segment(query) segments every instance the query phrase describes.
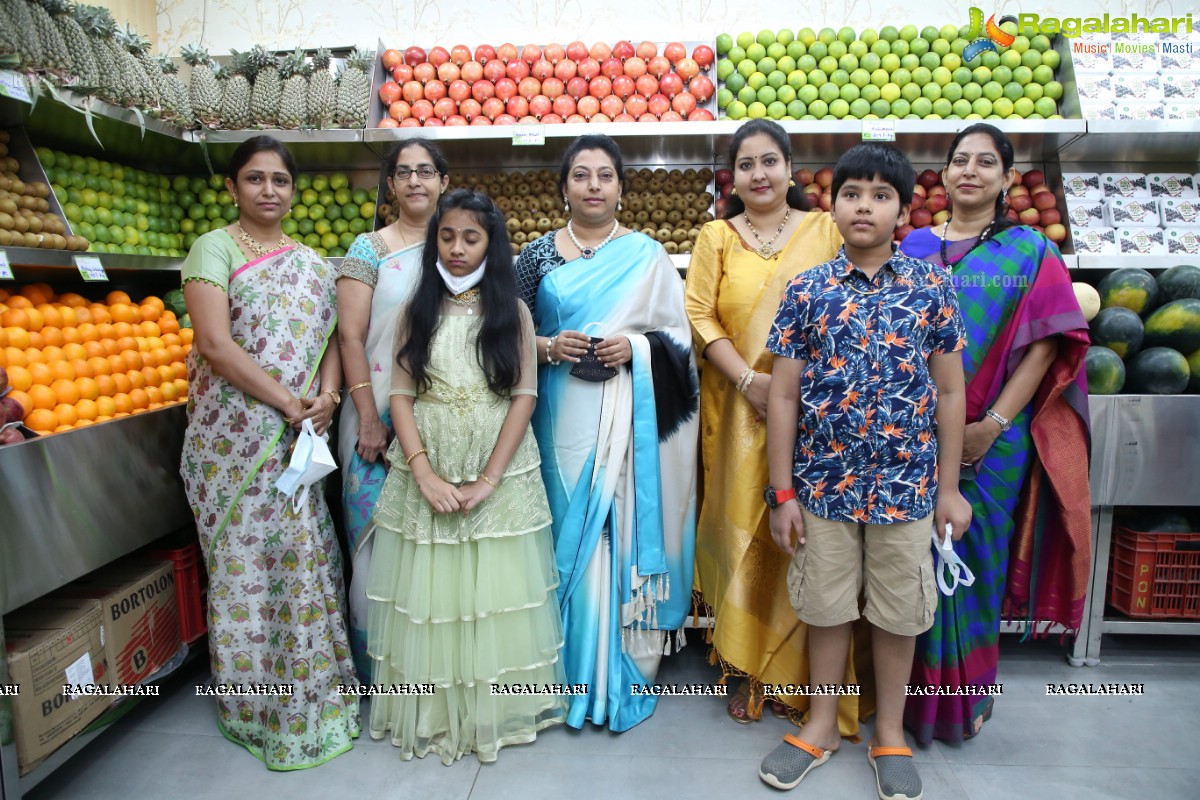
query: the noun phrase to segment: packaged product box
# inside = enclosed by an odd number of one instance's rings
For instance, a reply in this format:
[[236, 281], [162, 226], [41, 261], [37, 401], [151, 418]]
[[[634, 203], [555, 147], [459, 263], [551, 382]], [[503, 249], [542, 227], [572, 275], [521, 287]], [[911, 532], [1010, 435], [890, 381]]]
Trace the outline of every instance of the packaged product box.
[[1113, 68], [1112, 42], [1106, 38], [1102, 39], [1095, 39], [1089, 38], [1085, 40], [1078, 40], [1082, 47], [1078, 52], [1072, 51], [1071, 59], [1077, 75], [1081, 73], [1110, 73]]
[[1115, 102], [1081, 102], [1081, 115], [1083, 119], [1090, 120], [1098, 120], [1102, 119], [1113, 120], [1117, 118], [1117, 111]]
[[1134, 199], [1118, 197], [1107, 198], [1103, 201], [1105, 208], [1107, 222], [1110, 227], [1119, 228], [1148, 227], [1157, 228], [1161, 227], [1161, 218], [1159, 201], [1155, 199]]
[[1076, 72], [1076, 85], [1080, 101], [1085, 102], [1098, 103], [1113, 102], [1115, 98], [1113, 76], [1107, 72], [1088, 72], [1082, 73]]
[[1082, 201], [1067, 201], [1067, 222], [1071, 225], [1078, 228], [1094, 228], [1109, 227], [1106, 222], [1105, 210], [1103, 201], [1098, 200]]
[[1200, 228], [1200, 201], [1195, 198], [1161, 198], [1160, 203], [1162, 228]]
[[1125, 102], [1118, 100], [1115, 105], [1115, 114], [1117, 119], [1146, 120], [1159, 120], [1167, 118], [1161, 100], [1148, 102]]
[[1200, 101], [1200, 72], [1165, 72], [1161, 75], [1162, 95], [1164, 100], [1173, 101]]
[[109, 704], [111, 697], [81, 694], [69, 698], [64, 688], [69, 685], [91, 684], [106, 686], [110, 684], [103, 637], [102, 615], [98, 604], [85, 598], [47, 597], [20, 608], [5, 617], [5, 636], [10, 680], [19, 687], [19, 694], [11, 698], [15, 723], [19, 773], [25, 774], [102, 714]]
[[1114, 35], [1111, 50], [1112, 71], [1116, 73], [1123, 72], [1148, 72], [1155, 73], [1160, 71], [1159, 45], [1155, 37], [1137, 37], [1123, 38], [1119, 35]]
[[1200, 229], [1194, 228], [1169, 228], [1164, 230], [1168, 254], [1189, 255], [1195, 256], [1200, 254]]
[[1167, 119], [1200, 119], [1200, 102], [1169, 102], [1164, 104], [1164, 112]]
[[1142, 173], [1104, 173], [1100, 175], [1102, 194], [1104, 198], [1121, 197], [1138, 199], [1151, 197], [1146, 174]]
[[1167, 253], [1163, 228], [1132, 227], [1116, 228], [1116, 236], [1118, 253], [1122, 255], [1159, 255]]
[[1159, 58], [1161, 71], [1165, 74], [1171, 71], [1177, 71], [1200, 70], [1200, 43], [1177, 35], [1164, 35], [1159, 44]]
[[1129, 102], [1138, 102], [1161, 101], [1163, 97], [1163, 91], [1161, 79], [1158, 73], [1142, 73], [1123, 72], [1112, 75], [1113, 92], [1118, 103]]
[[1118, 253], [1115, 230], [1109, 227], [1097, 228], [1082, 228], [1072, 227], [1070, 232], [1075, 254], [1112, 255]]
[[1063, 174], [1063, 181], [1062, 185], [1065, 198], [1069, 202], [1073, 200], [1099, 200], [1104, 197], [1099, 173], [1081, 173], [1069, 172]]
[[118, 685], [133, 685], [146, 678], [165, 664], [179, 651], [181, 641], [178, 606], [176, 600], [174, 567], [170, 562], [127, 559], [111, 564], [61, 588], [55, 595], [96, 601], [101, 611], [104, 628], [104, 639], [112, 682]]
[[1147, 175], [1147, 180], [1150, 191], [1151, 197], [1195, 198], [1199, 196], [1194, 176], [1186, 173], [1152, 173]]

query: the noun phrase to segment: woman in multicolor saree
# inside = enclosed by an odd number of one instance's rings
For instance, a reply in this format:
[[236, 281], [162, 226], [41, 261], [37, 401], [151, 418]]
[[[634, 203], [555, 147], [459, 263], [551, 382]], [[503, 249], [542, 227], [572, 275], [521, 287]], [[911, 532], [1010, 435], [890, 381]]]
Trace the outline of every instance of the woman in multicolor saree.
[[[652, 715], [657, 697], [634, 693], [634, 687], [653, 682], [662, 655], [670, 649], [672, 631], [682, 645], [682, 628], [692, 600], [697, 385], [681, 282], [663, 247], [647, 236], [622, 228], [615, 217], [625, 181], [620, 151], [608, 136], [587, 135], [574, 140], [564, 155], [559, 182], [571, 218], [566, 228], [541, 237], [523, 251], [515, 265], [521, 295], [532, 311], [538, 339], [539, 401], [533, 419], [553, 521], [565, 639], [564, 655], [568, 684], [589, 684], [589, 695], [572, 697], [567, 723], [579, 729], [587, 719], [616, 731], [627, 730]], [[590, 382], [571, 373], [614, 366], [616, 375], [603, 382]]]
[[[945, 266], [953, 277], [968, 332], [964, 363], [968, 386], [967, 424], [964, 437], [962, 494], [973, 504], [972, 526], [955, 548], [975, 575], [974, 585], [941, 597], [934, 627], [918, 639], [912, 684], [950, 689], [996, 684], [1000, 619], [1025, 620], [1034, 635], [1056, 622], [1071, 632], [1080, 627], [1090, 559], [1089, 428], [1085, 373], [1081, 366], [1088, 345], [1087, 328], [1058, 249], [1043, 234], [1005, 219], [1006, 188], [1015, 176], [1013, 147], [1003, 132], [982, 122], [965, 128], [954, 140], [942, 175], [953, 204], [953, 217], [944, 225], [913, 232], [900, 246], [905, 253]], [[921, 744], [936, 738], [953, 743], [975, 735], [992, 712], [993, 697], [945, 695], [910, 696], [904, 721]]]
[[394, 353], [393, 340], [400, 310], [406, 304], [420, 274], [426, 226], [448, 184], [449, 162], [434, 142], [410, 138], [394, 145], [385, 160], [387, 184], [396, 197], [397, 221], [378, 231], [359, 235], [351, 245], [338, 273], [337, 289], [339, 346], [349, 401], [340, 415], [338, 457], [343, 470], [343, 513], [352, 566], [349, 590], [349, 619], [353, 657], [361, 680], [370, 682], [370, 659], [367, 655], [367, 614], [366, 583], [372, 547], [368, 523], [387, 475], [383, 455], [393, 434], [388, 398]]
[[319, 483], [298, 504], [275, 488], [301, 424], [309, 419], [319, 434], [326, 432], [339, 397], [340, 363], [332, 339], [336, 325], [334, 273], [322, 257], [282, 235], [280, 222], [290, 207], [296, 166], [286, 147], [267, 136], [248, 139], [233, 154], [226, 183], [240, 209], [240, 221], [200, 237], [182, 267], [185, 294], [196, 334], [189, 360], [189, 418], [181, 464], [185, 490], [192, 507], [209, 576], [208, 611], [211, 667], [217, 687], [254, 684], [287, 687], [275, 696], [218, 697], [218, 725], [222, 733], [277, 771], [314, 767], [350, 749], [360, 730], [358, 699], [340, 688], [357, 686], [342, 610], [344, 598], [340, 551]]
[[[804, 197], [791, 180], [791, 146], [786, 132], [772, 120], [753, 120], [740, 126], [728, 150], [735, 186], [725, 218], [703, 226], [688, 267], [686, 303], [697, 349], [706, 359], [701, 378], [701, 398], [703, 490], [697, 529], [697, 584], [713, 616], [712, 653], [726, 678], [739, 678], [726, 704], [731, 719], [744, 724], [759, 719], [765, 702], [762, 685], [808, 682], [807, 626], [799, 620], [788, 599], [786, 579], [790, 559], [772, 542], [762, 490], [768, 485], [765, 412], [773, 356], [764, 347], [787, 283], [800, 272], [835, 257], [842, 239], [829, 213], [808, 211]], [[858, 697], [844, 697], [839, 704], [839, 724], [844, 736], [858, 733]], [[809, 708], [807, 696], [777, 697], [770, 707], [776, 715], [797, 717]], [[846, 682], [855, 683], [854, 670], [848, 671]]]

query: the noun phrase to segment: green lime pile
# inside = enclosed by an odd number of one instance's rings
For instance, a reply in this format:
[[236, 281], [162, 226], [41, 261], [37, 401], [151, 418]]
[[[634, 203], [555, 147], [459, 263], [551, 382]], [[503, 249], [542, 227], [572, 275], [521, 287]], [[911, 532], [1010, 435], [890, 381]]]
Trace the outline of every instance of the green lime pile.
[[298, 175], [291, 213], [282, 222], [283, 232], [311, 247], [324, 257], [343, 257], [357, 235], [374, 230], [377, 187], [352, 189], [346, 173], [328, 173]]
[[[852, 28], [790, 31], [726, 34], [717, 36], [718, 105], [723, 118], [822, 119], [1002, 119], [1006, 118], [1061, 119], [1057, 104], [1063, 94], [1063, 85], [1054, 78], [1061, 58], [1046, 35], [1016, 35], [1010, 46], [986, 51], [967, 62], [961, 57], [969, 43], [967, 26], [917, 29], [915, 25], [864, 30], [857, 34]], [[1017, 34], [1017, 23], [1007, 22], [1000, 27], [1010, 34]]]
[[39, 147], [36, 153], [74, 234], [85, 237], [91, 244], [88, 251], [135, 255], [182, 256], [190, 244], [185, 227], [184, 201], [180, 196], [180, 186], [188, 186], [188, 178], [180, 177], [174, 179], [116, 163]]

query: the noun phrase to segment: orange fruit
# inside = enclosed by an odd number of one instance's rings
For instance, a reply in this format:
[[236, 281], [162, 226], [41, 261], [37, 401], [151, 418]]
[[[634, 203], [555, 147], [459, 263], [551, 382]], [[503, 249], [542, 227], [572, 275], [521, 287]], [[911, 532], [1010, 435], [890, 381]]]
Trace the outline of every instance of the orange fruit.
[[99, 415], [97, 404], [94, 400], [85, 398], [76, 403], [74, 407], [78, 421], [93, 421]]
[[169, 364], [163, 364], [156, 367], [156, 369], [160, 376], [160, 384], [172, 382], [174, 379], [174, 370]]
[[102, 305], [98, 305], [91, 309], [92, 311], [92, 317], [91, 322], [98, 325], [113, 322], [112, 318], [107, 308]]
[[22, 350], [29, 347], [29, 334], [25, 329], [14, 326], [9, 326], [5, 325], [5, 331], [8, 341], [8, 346], [17, 348]]
[[35, 308], [24, 309], [24, 313], [27, 315], [29, 322], [27, 329], [32, 332], [41, 330], [45, 324], [43, 314]]
[[45, 359], [41, 350], [33, 347], [28, 347], [23, 351], [26, 361], [31, 364], [34, 363], [44, 363]]
[[28, 312], [24, 309], [9, 309], [0, 316], [0, 322], [6, 327], [15, 327], [28, 331], [30, 322]]
[[125, 373], [133, 389], [144, 389], [146, 385], [146, 378], [141, 370], [130, 370]]
[[55, 380], [59, 380], [74, 381], [77, 376], [71, 362], [63, 360], [58, 360], [47, 363], [53, 373]]
[[159, 390], [163, 399], [163, 402], [168, 403], [175, 402], [178, 398], [178, 390], [173, 381], [165, 381], [160, 385]]
[[52, 327], [59, 328], [63, 326], [63, 322], [62, 315], [56, 307], [48, 303], [37, 306], [36, 310], [42, 315], [45, 327]]
[[57, 308], [60, 314], [62, 321], [61, 328], [74, 327], [78, 322], [75, 307], [60, 305]]
[[68, 404], [73, 406], [80, 398], [79, 390], [73, 380], [61, 379], [57, 379], [50, 385], [50, 389], [55, 393], [59, 404]]
[[97, 340], [92, 340], [83, 342], [83, 348], [88, 358], [99, 356], [104, 356], [106, 353], [105, 347]]
[[118, 304], [131, 304], [132, 302], [130, 295], [123, 291], [113, 290], [108, 293], [105, 298], [105, 302], [109, 305]]
[[53, 369], [49, 365], [38, 362], [29, 365], [27, 371], [30, 376], [31, 381], [31, 385], [51, 386], [55, 378]]
[[77, 326], [86, 323], [92, 322], [92, 314], [90, 308], [86, 306], [79, 306], [75, 308]]
[[103, 339], [99, 342], [104, 351], [104, 355], [115, 355], [120, 353], [121, 349], [117, 341], [111, 338]]
[[96, 324], [97, 333], [100, 340], [106, 339], [110, 339], [114, 337], [114, 326], [110, 323], [102, 323]]
[[40, 331], [29, 331], [29, 347], [40, 350], [46, 346], [46, 342]]
[[138, 347], [137, 340], [130, 335], [117, 338], [117, 344], [121, 352], [130, 351], [137, 351]]
[[53, 411], [58, 420], [59, 426], [73, 426], [78, 420], [78, 415], [74, 404], [63, 402], [56, 406]]
[[179, 323], [174, 317], [168, 318], [164, 315], [157, 321], [161, 329], [164, 334], [175, 334], [179, 333], [181, 329]]
[[121, 354], [109, 356], [105, 359], [108, 361], [110, 368], [110, 373], [114, 375], [125, 372], [126, 371], [125, 360]]
[[114, 370], [111, 376], [116, 390], [113, 394], [126, 393], [133, 388], [131, 380], [125, 372]]
[[33, 308], [36, 304], [29, 300], [30, 299], [19, 294], [11, 297], [5, 301], [7, 306], [11, 309], [22, 309]]
[[0, 301], [4, 300], [10, 297], [11, 293], [6, 289], [0, 288]]
[[27, 415], [33, 408], [33, 403], [31, 398], [26, 392], [12, 388], [7, 396], [17, 402], [23, 409], [23, 417]]
[[142, 304], [139, 308], [143, 321], [156, 321], [160, 316], [163, 309], [157, 306], [150, 304]]
[[113, 323], [113, 337], [119, 339], [126, 337], [132, 337], [135, 332], [133, 326], [129, 322], [117, 322]]
[[102, 356], [89, 357], [86, 363], [91, 369], [92, 373], [92, 377], [103, 376], [108, 375], [111, 371], [111, 367], [107, 358]]
[[49, 386], [35, 384], [28, 389], [28, 394], [32, 402], [33, 409], [39, 409], [50, 410], [59, 402], [54, 391]]
[[0, 349], [9, 346], [8, 338], [7, 329], [3, 327], [0, 327]]
[[144, 336], [149, 337], [160, 337], [162, 332], [157, 323], [153, 321], [143, 321], [140, 326]]
[[99, 393], [101, 398], [107, 397], [111, 397], [118, 392], [114, 377], [108, 374], [97, 374], [94, 379], [96, 381]]
[[194, 334], [194, 329], [190, 328], [183, 328], [178, 332], [184, 345], [189, 345], [193, 342]]
[[187, 376], [187, 368], [186, 363], [180, 362], [173, 362], [171, 366], [174, 371], [174, 376], [176, 380], [186, 380]]
[[68, 362], [74, 372], [76, 379], [83, 378], [93, 378], [95, 374], [93, 367], [85, 359]]
[[50, 363], [57, 360], [64, 360], [62, 349], [56, 346], [46, 346], [41, 349], [40, 360], [45, 363]]
[[145, 390], [150, 406], [161, 405], [165, 399], [161, 388], [157, 386], [148, 386]]
[[140, 334], [134, 337], [137, 344], [137, 350], [142, 353], [146, 353], [150, 348], [148, 339]]
[[30, 412], [26, 417], [24, 421], [26, 426], [39, 433], [48, 433], [53, 431], [58, 425], [57, 417], [52, 410], [39, 408]]
[[7, 367], [8, 380], [12, 388], [18, 391], [27, 391], [33, 383], [33, 379], [30, 372], [27, 368], [20, 366]]
[[77, 329], [81, 342], [98, 341], [99, 337], [95, 324], [90, 322], [78, 324]]
[[133, 407], [131, 399], [129, 395], [125, 393], [118, 393], [111, 398], [116, 410], [112, 416], [117, 416], [123, 414], [127, 414], [131, 412]]
[[95, 423], [99, 424], [100, 423], [110, 421], [113, 417], [110, 415], [98, 415], [96, 419], [95, 418]]
[[79, 393], [81, 400], [85, 400], [94, 401], [100, 394], [98, 385], [94, 379], [87, 377], [84, 377], [75, 379], [75, 384]]
[[80, 337], [77, 328], [73, 326], [62, 328], [64, 343], [68, 344], [80, 342]]
[[49, 303], [54, 297], [54, 292], [52, 287], [45, 283], [32, 283], [22, 287], [20, 291], [21, 296], [27, 298], [36, 305], [44, 303]]
[[158, 336], [147, 336], [147, 341], [148, 345], [151, 350], [162, 348], [166, 346], [162, 338]]
[[10, 346], [5, 348], [4, 353], [5, 362], [8, 367], [19, 366], [25, 367], [28, 363], [28, 358], [24, 351], [15, 347]]
[[177, 377], [173, 382], [177, 389], [178, 393], [180, 399], [185, 399], [187, 395], [187, 383], [186, 379]]
[[169, 363], [183, 362], [186, 357], [183, 347], [180, 345], [171, 345], [166, 348]]
[[97, 411], [97, 419], [104, 417], [111, 417], [116, 411], [116, 404], [114, 398], [103, 395], [96, 399], [95, 403]]
[[156, 368], [151, 366], [146, 366], [142, 368], [141, 372], [145, 379], [146, 386], [151, 387], [156, 387], [161, 383], [162, 377]]
[[76, 293], [67, 292], [59, 296], [58, 302], [63, 305], [74, 308], [88, 305], [89, 300]]
[[157, 307], [158, 311], [161, 313], [165, 311], [165, 304], [161, 298], [153, 295], [145, 296], [140, 302], [139, 305], [143, 306], [150, 305]]
[[79, 428], [88, 426], [94, 424], [93, 420], [80, 419], [71, 427], [75, 428]]
[[108, 310], [115, 324], [124, 323], [128, 324], [133, 322], [134, 313], [133, 309], [130, 305], [123, 303], [117, 303], [109, 306]]
[[62, 351], [63, 357], [73, 361], [74, 360], [86, 359], [89, 357], [85, 348], [82, 344], [76, 343], [67, 343], [62, 346]]
[[125, 364], [126, 371], [139, 370], [143, 367], [143, 359], [141, 353], [135, 350], [132, 351], [128, 350], [121, 354]]
[[45, 327], [39, 332], [44, 345], [62, 346], [66, 343], [61, 329], [56, 327]]
[[129, 394], [129, 399], [133, 409], [131, 410], [146, 409], [150, 402], [146, 390], [141, 388], [134, 388]]
[[172, 360], [168, 352], [165, 348], [159, 347], [150, 351], [147, 355], [149, 357], [147, 361], [151, 366], [160, 367], [165, 366], [170, 364]]

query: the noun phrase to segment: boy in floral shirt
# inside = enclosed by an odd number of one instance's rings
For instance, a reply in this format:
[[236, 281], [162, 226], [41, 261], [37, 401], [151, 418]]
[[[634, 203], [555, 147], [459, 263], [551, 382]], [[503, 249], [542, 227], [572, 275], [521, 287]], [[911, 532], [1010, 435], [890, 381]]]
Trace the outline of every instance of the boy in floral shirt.
[[[845, 674], [853, 621], [859, 617], [858, 597], [865, 584], [865, 617], [872, 626], [872, 647], [877, 688], [877, 725], [869, 753], [881, 799], [917, 800], [923, 793], [903, 731], [902, 719], [916, 636], [932, 626], [937, 597], [930, 543], [931, 525], [944, 537], [947, 524], [956, 540], [968, 529], [972, 509], [957, 489], [966, 406], [961, 353], [965, 331], [950, 278], [931, 264], [898, 253], [891, 242], [894, 229], [907, 221], [914, 181], [912, 166], [900, 152], [886, 145], [862, 144], [846, 152], [834, 167], [832, 214], [845, 243], [837, 258], [801, 274], [788, 286], [767, 345], [776, 356], [768, 404], [768, 450], [771, 484], [765, 491], [773, 539], [793, 560], [787, 577], [792, 604], [809, 629], [810, 679], [813, 684], [840, 684]], [[796, 737], [790, 735], [761, 763], [760, 778], [776, 788], [791, 789], [840, 746], [836, 695], [812, 697], [810, 718]]]

